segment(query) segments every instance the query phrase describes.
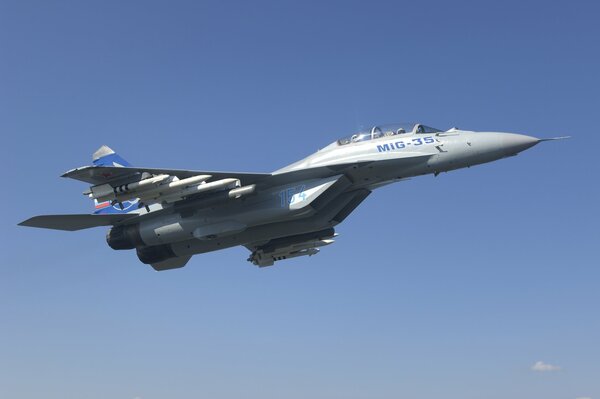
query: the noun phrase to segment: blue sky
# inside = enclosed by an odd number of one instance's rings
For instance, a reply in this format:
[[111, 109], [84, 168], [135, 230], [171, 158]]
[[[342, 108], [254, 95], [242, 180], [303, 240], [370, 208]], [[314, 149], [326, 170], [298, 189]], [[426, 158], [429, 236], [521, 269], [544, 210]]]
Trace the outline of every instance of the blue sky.
[[[594, 2], [287, 2], [46, 2], [0, 1], [0, 129], [3, 144], [2, 259], [0, 266], [0, 397], [15, 398], [394, 398], [600, 398], [600, 299], [598, 258], [598, 112], [600, 104], [599, 6]], [[18, 222], [35, 214], [92, 212], [90, 202], [80, 194], [87, 186], [57, 177], [65, 170], [90, 163], [92, 152], [102, 144], [110, 145], [136, 166], [270, 172], [364, 126], [414, 119], [435, 127], [519, 132], [540, 137], [573, 135], [570, 141], [545, 143], [511, 159], [433, 177], [427, 176], [380, 189], [338, 228], [339, 240], [315, 257], [290, 260], [262, 270], [246, 263], [247, 249], [236, 248], [195, 257], [184, 269], [159, 274], [138, 262], [134, 252], [114, 252], [105, 245], [103, 228], [73, 233], [15, 227]], [[560, 370], [532, 371], [539, 360]]]

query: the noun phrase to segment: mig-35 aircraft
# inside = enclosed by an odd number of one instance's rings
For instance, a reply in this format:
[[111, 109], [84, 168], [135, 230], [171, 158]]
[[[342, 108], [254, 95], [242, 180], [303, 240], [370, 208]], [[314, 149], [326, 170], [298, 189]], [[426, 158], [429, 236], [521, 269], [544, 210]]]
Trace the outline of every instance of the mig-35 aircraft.
[[193, 255], [241, 245], [251, 250], [249, 261], [260, 267], [273, 265], [275, 261], [319, 253], [319, 248], [334, 243], [334, 227], [345, 219], [376, 188], [416, 176], [450, 171], [513, 156], [543, 141], [565, 138], [540, 139], [520, 134], [466, 131], [455, 128], [443, 131], [418, 123], [377, 126], [340, 139], [304, 159], [271, 173], [241, 173], [133, 167], [107, 146], [100, 147], [93, 155], [93, 164], [68, 171], [63, 176], [92, 184], [84, 194], [95, 201], [95, 214], [47, 215], [32, 217], [19, 225], [71, 231], [101, 226], [112, 226], [106, 237], [108, 245], [115, 250], [136, 249], [140, 261], [158, 270], [183, 267]]

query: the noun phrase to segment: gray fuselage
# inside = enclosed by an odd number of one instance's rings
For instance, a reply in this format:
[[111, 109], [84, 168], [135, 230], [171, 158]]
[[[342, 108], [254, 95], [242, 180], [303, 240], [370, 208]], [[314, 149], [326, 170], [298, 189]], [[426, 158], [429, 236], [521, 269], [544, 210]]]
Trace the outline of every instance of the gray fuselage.
[[[153, 263], [169, 256], [182, 257], [239, 245], [256, 248], [278, 238], [300, 235], [330, 228], [338, 224], [374, 189], [393, 182], [420, 175], [440, 173], [493, 161], [516, 154], [538, 143], [538, 139], [520, 134], [487, 132], [475, 132], [452, 129], [444, 132], [416, 132], [374, 135], [367, 140], [345, 143], [335, 142], [304, 159], [273, 172], [274, 182], [280, 175], [282, 183], [262, 188], [259, 183], [255, 195], [235, 201], [231, 201], [179, 212], [174, 207], [171, 214], [149, 215], [139, 225], [139, 233], [143, 245], [138, 254], [144, 263]], [[297, 179], [289, 178], [296, 175]]]

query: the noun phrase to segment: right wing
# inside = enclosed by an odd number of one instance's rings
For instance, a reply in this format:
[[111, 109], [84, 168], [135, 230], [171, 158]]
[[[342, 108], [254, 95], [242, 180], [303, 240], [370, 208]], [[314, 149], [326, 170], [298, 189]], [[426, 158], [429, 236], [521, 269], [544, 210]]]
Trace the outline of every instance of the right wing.
[[140, 180], [136, 176], [146, 173], [153, 175], [159, 175], [164, 174], [172, 176], [176, 176], [181, 179], [199, 175], [210, 175], [212, 180], [217, 180], [225, 178], [230, 178], [239, 179], [243, 185], [247, 185], [254, 184], [261, 180], [271, 176], [271, 173], [252, 173], [200, 171], [173, 169], [147, 168], [107, 166], [85, 166], [68, 171], [61, 176], [63, 177], [70, 178], [96, 185], [120, 181], [131, 181]]
[[95, 227], [115, 225], [128, 219], [137, 216], [137, 214], [105, 214], [101, 215], [87, 214], [69, 214], [65, 215], [46, 215], [36, 216], [19, 223], [20, 226], [44, 228], [69, 231], [73, 231]]

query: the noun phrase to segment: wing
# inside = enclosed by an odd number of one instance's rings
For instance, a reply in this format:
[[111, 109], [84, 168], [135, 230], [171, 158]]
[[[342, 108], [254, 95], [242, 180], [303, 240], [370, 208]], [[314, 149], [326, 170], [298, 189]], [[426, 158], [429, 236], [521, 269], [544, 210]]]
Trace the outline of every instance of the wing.
[[36, 216], [19, 223], [20, 226], [34, 227], [70, 231], [80, 230], [94, 227], [114, 225], [136, 216], [136, 214], [105, 214], [101, 215], [87, 214], [71, 214], [69, 215], [46, 215]]
[[[372, 161], [341, 163], [331, 165], [284, 170], [277, 173], [257, 173], [208, 171], [154, 168], [146, 168], [97, 165], [80, 167], [64, 173], [62, 177], [74, 179], [89, 183], [95, 186], [108, 183], [113, 186], [140, 180], [142, 174], [158, 176], [163, 175], [175, 176], [180, 179], [204, 175], [210, 175], [210, 181], [230, 178], [239, 180], [242, 186], [256, 184], [260, 186], [272, 186], [286, 184], [295, 180], [304, 179], [320, 178], [342, 173], [351, 177], [357, 171], [369, 165]], [[420, 162], [425, 158], [429, 158], [431, 154], [407, 158], [407, 165], [416, 162]]]
[[242, 185], [247, 185], [254, 184], [272, 175], [268, 173], [221, 172], [171, 169], [127, 167], [105, 166], [85, 166], [68, 171], [61, 176], [63, 177], [70, 178], [96, 185], [118, 181], [134, 181], [139, 174], [146, 173], [156, 175], [167, 174], [165, 175], [176, 176], [181, 179], [201, 175], [211, 175], [213, 180], [217, 180], [227, 178], [239, 179]]

